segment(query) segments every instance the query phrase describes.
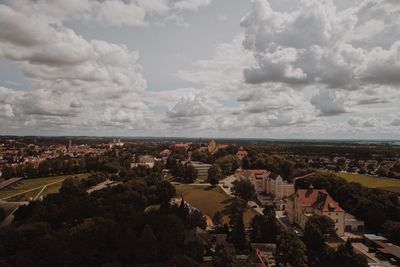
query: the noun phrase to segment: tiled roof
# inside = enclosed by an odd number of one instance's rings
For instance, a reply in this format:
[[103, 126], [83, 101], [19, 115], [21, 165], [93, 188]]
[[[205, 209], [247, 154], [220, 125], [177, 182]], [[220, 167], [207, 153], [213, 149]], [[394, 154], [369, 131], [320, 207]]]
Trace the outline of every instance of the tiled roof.
[[343, 211], [343, 210], [337, 202], [335, 202], [325, 189], [300, 189], [296, 191], [296, 196], [299, 200], [300, 204], [304, 207], [313, 207], [325, 212], [339, 212]]

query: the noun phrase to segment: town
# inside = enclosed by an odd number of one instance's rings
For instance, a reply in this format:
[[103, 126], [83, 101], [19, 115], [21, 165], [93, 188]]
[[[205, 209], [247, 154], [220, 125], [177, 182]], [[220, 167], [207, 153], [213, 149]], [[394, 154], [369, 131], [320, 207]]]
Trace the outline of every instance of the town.
[[[2, 139], [0, 154], [2, 179], [0, 183], [0, 235], [3, 242], [0, 257], [8, 265], [21, 253], [28, 253], [25, 260], [34, 262], [33, 255], [51, 250], [52, 254], [41, 258], [42, 263], [67, 259], [51, 247], [51, 240], [44, 243], [42, 232], [54, 238], [59, 235], [71, 255], [70, 264], [84, 266], [130, 266], [136, 264], [183, 266], [333, 266], [400, 266], [400, 147], [382, 144], [279, 142], [251, 140], [135, 140], [115, 138], [32, 138], [15, 137]], [[35, 230], [26, 238], [28, 225]], [[76, 249], [90, 244], [91, 248], [86, 248], [77, 253]], [[85, 233], [89, 234], [84, 242], [79, 236]], [[115, 229], [121, 222], [128, 225]], [[40, 246], [31, 246], [32, 242], [39, 242]], [[15, 250], [3, 250], [11, 245]]]

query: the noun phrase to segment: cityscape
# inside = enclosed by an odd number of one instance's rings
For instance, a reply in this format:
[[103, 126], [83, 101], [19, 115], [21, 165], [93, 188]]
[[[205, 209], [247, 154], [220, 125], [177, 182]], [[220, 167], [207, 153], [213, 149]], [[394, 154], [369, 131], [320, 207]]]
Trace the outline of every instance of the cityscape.
[[394, 0], [68, 0], [0, 0], [0, 267], [339, 267], [400, 267], [400, 1]]

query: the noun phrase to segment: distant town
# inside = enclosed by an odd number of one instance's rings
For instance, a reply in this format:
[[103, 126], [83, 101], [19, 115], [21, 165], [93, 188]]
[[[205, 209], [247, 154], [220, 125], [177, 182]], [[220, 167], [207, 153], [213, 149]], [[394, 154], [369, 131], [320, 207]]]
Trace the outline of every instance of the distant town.
[[[145, 264], [151, 266], [184, 263], [176, 266], [314, 266], [400, 266], [400, 146], [381, 144], [290, 142], [267, 142], [247, 140], [175, 140], [167, 139], [135, 140], [115, 138], [41, 137], [2, 137], [0, 145], [0, 238], [4, 241], [0, 248], [14, 248], [0, 251], [0, 259], [6, 264], [12, 263], [22, 253], [27, 253], [26, 260], [35, 262], [34, 254], [44, 253], [40, 260], [44, 266], [51, 261], [70, 262], [72, 266], [138, 266], [130, 264]], [[66, 255], [52, 245], [55, 239]]]

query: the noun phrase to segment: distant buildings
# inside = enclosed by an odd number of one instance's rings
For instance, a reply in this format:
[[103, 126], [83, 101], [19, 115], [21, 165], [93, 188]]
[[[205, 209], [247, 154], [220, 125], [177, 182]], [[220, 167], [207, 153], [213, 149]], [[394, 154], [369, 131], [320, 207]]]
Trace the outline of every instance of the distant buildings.
[[246, 157], [247, 157], [248, 153], [243, 147], [240, 147], [236, 154], [237, 155], [235, 156], [241, 160]]
[[160, 159], [158, 159], [151, 155], [142, 155], [138, 157], [136, 161], [135, 155], [134, 157], [134, 161], [135, 162], [131, 163], [131, 168], [134, 168], [140, 166], [145, 166], [149, 168], [153, 168], [155, 164], [156, 161], [160, 161]]
[[164, 159], [165, 157], [165, 159], [169, 157], [171, 155], [172, 151], [170, 149], [167, 149], [163, 150], [161, 153], [160, 151], [160, 156]]
[[257, 194], [265, 193], [273, 195], [276, 200], [282, 199], [288, 197], [294, 193], [294, 184], [288, 182], [283, 180], [281, 176], [273, 174], [269, 171], [265, 170], [242, 170], [244, 169], [236, 171], [236, 177], [239, 179], [249, 179], [253, 184], [255, 188]]
[[229, 146], [226, 144], [218, 144], [215, 140], [211, 140], [208, 144], [208, 151], [211, 155], [212, 154], [216, 153], [219, 149], [223, 149]]
[[304, 229], [307, 222], [310, 217], [314, 215], [324, 215], [329, 217], [335, 222], [335, 226], [338, 236], [343, 236], [345, 228], [345, 212], [340, 206], [337, 202], [335, 202], [325, 189], [315, 189], [311, 186], [307, 189], [299, 189], [293, 194], [289, 197], [287, 205], [286, 210], [288, 217], [290, 223], [295, 223]]

